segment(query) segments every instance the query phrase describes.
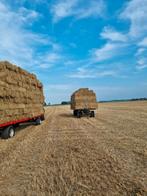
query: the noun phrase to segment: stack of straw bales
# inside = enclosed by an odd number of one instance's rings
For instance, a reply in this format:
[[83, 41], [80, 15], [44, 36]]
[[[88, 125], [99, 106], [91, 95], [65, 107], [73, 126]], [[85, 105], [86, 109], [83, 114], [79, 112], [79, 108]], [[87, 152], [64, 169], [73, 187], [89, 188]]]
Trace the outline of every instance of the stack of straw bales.
[[43, 88], [42, 84], [38, 81], [35, 75], [31, 74], [17, 66], [13, 65], [6, 61], [2, 62], [0, 62], [0, 124], [6, 123], [10, 121], [19, 120], [27, 118], [31, 118], [40, 115], [44, 113], [43, 104], [44, 103]]
[[72, 110], [83, 109], [88, 109], [93, 110], [97, 109], [98, 105], [96, 99], [96, 94], [92, 91], [94, 90], [90, 90], [87, 88], [80, 88], [80, 89], [74, 92], [71, 97], [71, 108]]

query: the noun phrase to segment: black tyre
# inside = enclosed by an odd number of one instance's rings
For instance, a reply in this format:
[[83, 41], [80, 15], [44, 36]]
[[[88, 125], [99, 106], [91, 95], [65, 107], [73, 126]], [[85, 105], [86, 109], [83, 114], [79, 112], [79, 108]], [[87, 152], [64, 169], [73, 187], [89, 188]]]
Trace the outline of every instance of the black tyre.
[[37, 118], [35, 121], [36, 126], [37, 125], [41, 125], [42, 121], [41, 122], [41, 118]]
[[77, 111], [77, 118], [81, 118], [81, 115], [82, 117], [81, 111]]
[[95, 115], [94, 111], [91, 111], [90, 116], [91, 117], [95, 117]]
[[41, 121], [44, 121], [45, 120], [45, 116], [43, 114], [41, 117]]
[[74, 110], [73, 113], [74, 116], [77, 116], [77, 110]]
[[2, 139], [6, 139], [11, 138], [15, 136], [15, 130], [13, 126], [8, 126], [10, 127], [7, 127], [3, 130], [1, 135]]

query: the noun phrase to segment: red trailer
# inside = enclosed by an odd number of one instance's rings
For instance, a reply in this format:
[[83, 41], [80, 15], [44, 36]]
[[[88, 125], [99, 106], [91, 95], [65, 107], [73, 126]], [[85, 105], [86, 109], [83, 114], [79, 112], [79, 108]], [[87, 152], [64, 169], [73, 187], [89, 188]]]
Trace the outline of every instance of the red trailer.
[[44, 114], [42, 114], [38, 116], [34, 116], [33, 118], [26, 118], [18, 120], [11, 121], [1, 124], [0, 123], [0, 128], [1, 138], [6, 139], [13, 137], [14, 137], [15, 133], [15, 129], [20, 125], [18, 124], [30, 122], [35, 122], [35, 125], [40, 125], [43, 120], [45, 120]]
[[15, 134], [15, 128], [20, 125], [18, 124], [29, 122], [35, 122], [36, 125], [39, 125], [44, 119], [44, 109], [43, 105], [44, 103], [43, 86], [41, 82], [39, 81], [35, 75], [28, 72], [19, 67], [8, 62], [4, 61], [5, 62], [0, 62], [0, 127], [1, 137], [5, 139], [13, 137]]

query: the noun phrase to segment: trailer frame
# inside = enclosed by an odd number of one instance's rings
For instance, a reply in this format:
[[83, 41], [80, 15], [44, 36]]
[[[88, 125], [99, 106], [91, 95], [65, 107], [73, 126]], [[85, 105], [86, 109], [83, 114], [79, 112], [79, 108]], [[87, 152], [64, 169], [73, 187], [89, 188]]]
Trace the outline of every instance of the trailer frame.
[[95, 117], [95, 113], [94, 110], [96, 109], [89, 109], [85, 108], [83, 109], [77, 109], [73, 110], [73, 115], [78, 118], [80, 118], [84, 116], [91, 117]]
[[[7, 139], [12, 137], [16, 134], [15, 133], [15, 128], [19, 126], [19, 124], [23, 123], [32, 122], [36, 122], [36, 125], [38, 125], [42, 123], [40, 122], [45, 120], [45, 118], [44, 114], [40, 114], [42, 115], [38, 115], [30, 118], [25, 118], [17, 120], [10, 121], [5, 123], [0, 124], [0, 130], [1, 136], [3, 139]], [[13, 135], [11, 135], [11, 131], [13, 131], [14, 133]]]

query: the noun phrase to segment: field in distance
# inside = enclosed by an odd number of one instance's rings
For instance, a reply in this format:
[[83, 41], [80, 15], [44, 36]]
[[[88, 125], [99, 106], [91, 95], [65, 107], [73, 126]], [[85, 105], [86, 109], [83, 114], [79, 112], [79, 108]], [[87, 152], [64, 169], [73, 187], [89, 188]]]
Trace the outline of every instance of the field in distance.
[[46, 107], [46, 119], [41, 126], [36, 126], [32, 125], [19, 127], [15, 137], [9, 140], [0, 140], [0, 195], [13, 195], [17, 196], [24, 195], [64, 195], [95, 195], [134, 195], [138, 196], [147, 194], [147, 108], [147, 101], [134, 101], [134, 102], [100, 103], [96, 114], [96, 118], [89, 118], [85, 117], [78, 119], [73, 116], [69, 106], [62, 106]]

